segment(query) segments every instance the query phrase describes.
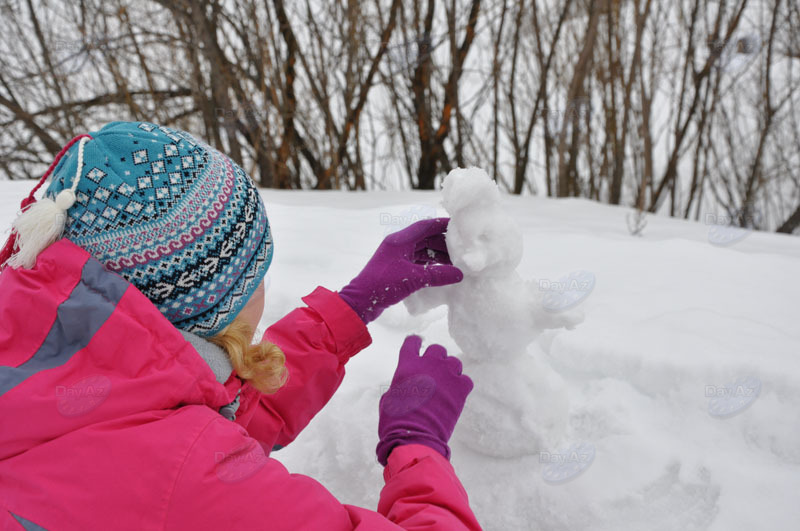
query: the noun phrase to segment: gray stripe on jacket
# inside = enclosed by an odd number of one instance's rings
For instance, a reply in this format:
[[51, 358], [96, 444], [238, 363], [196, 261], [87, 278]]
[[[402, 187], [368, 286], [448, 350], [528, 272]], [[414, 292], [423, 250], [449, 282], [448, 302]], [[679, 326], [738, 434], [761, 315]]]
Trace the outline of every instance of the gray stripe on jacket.
[[90, 258], [83, 267], [81, 279], [71, 293], [68, 299], [59, 305], [56, 318], [42, 345], [31, 358], [17, 367], [0, 366], [0, 397], [38, 372], [62, 366], [67, 363], [73, 355], [85, 348], [111, 315], [130, 284], [121, 277], [106, 270], [97, 260]]

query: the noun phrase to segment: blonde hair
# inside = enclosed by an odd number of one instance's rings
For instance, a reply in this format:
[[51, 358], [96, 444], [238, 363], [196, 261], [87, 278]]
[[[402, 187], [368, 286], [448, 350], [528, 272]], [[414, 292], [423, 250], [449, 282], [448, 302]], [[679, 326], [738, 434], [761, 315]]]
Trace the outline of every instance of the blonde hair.
[[266, 340], [256, 344], [252, 344], [254, 331], [244, 320], [237, 316], [234, 321], [213, 337], [209, 338], [210, 342], [220, 347], [227, 353], [233, 367], [239, 377], [247, 381], [255, 388], [265, 394], [272, 394], [278, 391], [285, 383], [288, 378], [288, 371], [285, 366], [285, 356], [282, 350], [276, 345]]

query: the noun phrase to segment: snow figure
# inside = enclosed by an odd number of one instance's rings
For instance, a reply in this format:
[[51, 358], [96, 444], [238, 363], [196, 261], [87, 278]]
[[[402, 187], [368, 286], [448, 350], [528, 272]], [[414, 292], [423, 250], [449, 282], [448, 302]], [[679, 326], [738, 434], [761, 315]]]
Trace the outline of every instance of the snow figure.
[[449, 333], [460, 349], [464, 370], [474, 381], [475, 387], [469, 399], [456, 432], [456, 439], [473, 450], [494, 457], [513, 457], [537, 454], [542, 448], [543, 438], [550, 442], [561, 437], [566, 426], [568, 403], [560, 377], [551, 369], [537, 362], [527, 348], [544, 329], [575, 326], [583, 317], [574, 311], [552, 312], [543, 303], [546, 293], [535, 280], [524, 281], [516, 270], [522, 258], [523, 241], [520, 229], [503, 208], [498, 187], [482, 169], [454, 169], [443, 182], [443, 205], [451, 217], [446, 237], [450, 258], [464, 273], [463, 281], [451, 286], [425, 288], [404, 301], [411, 314], [418, 314], [443, 304], [447, 304]]

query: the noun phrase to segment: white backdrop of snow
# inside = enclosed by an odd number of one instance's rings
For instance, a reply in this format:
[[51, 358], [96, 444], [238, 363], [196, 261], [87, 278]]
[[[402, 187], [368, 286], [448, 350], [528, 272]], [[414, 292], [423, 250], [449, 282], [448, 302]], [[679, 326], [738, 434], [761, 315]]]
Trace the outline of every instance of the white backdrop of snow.
[[[374, 343], [348, 363], [348, 374], [337, 394], [292, 445], [272, 454], [292, 471], [316, 478], [344, 503], [375, 508], [382, 485], [381, 468], [375, 458], [378, 399], [391, 380], [404, 336], [418, 332], [429, 343], [440, 343], [464, 360], [465, 370], [477, 383], [452, 442], [452, 461], [470, 497], [472, 507], [486, 530], [715, 530], [792, 529], [800, 519], [800, 318], [800, 281], [800, 238], [756, 232], [726, 248], [709, 244], [708, 225], [652, 216], [642, 237], [630, 237], [625, 224], [626, 210], [581, 200], [558, 200], [501, 195], [497, 200], [506, 219], [491, 218], [480, 230], [518, 229], [521, 257], [509, 260], [511, 283], [558, 279], [565, 272], [584, 269], [595, 274], [597, 285], [576, 312], [548, 316], [535, 309], [535, 288], [504, 297], [525, 308], [524, 292], [532, 297], [528, 306], [534, 314], [528, 336], [500, 338], [515, 343], [506, 360], [499, 351], [486, 350], [484, 359], [450, 331], [447, 305], [413, 316], [403, 304], [388, 309], [370, 328]], [[422, 210], [444, 215], [440, 192], [299, 192], [264, 190], [276, 247], [263, 326], [276, 321], [319, 284], [337, 290], [358, 273], [384, 236], [389, 222], [399, 228]], [[760, 382], [760, 394], [735, 416], [712, 416], [713, 391], [744, 377]], [[477, 323], [483, 341], [525, 314], [519, 307], [501, 308], [483, 300], [478, 307], [458, 307], [458, 318]], [[563, 456], [569, 448], [592, 448], [593, 462], [579, 475], [560, 485], [547, 480], [548, 456]], [[7, 230], [31, 182], [0, 182], [0, 226]], [[474, 420], [497, 414], [494, 425], [514, 439], [487, 446], [496, 435], [476, 436]], [[570, 329], [547, 329], [568, 314], [584, 320]], [[466, 290], [451, 297], [449, 304], [472, 297]], [[519, 426], [509, 422], [519, 414]]]

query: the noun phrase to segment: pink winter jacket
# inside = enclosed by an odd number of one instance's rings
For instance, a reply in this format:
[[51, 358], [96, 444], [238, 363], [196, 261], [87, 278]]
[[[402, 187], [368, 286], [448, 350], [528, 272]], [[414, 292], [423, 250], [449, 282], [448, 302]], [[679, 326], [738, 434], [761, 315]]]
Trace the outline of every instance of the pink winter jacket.
[[[468, 505], [467, 495], [449, 462], [437, 452], [422, 445], [397, 446], [389, 458], [377, 512], [341, 503], [313, 478], [291, 473], [279, 462], [269, 457], [269, 448], [290, 443], [331, 397], [343, 379], [345, 361], [372, 342], [365, 326], [339, 295], [320, 287], [303, 299], [309, 306], [296, 309], [269, 328], [266, 337], [284, 350], [290, 375], [287, 385], [273, 395], [262, 395], [232, 376], [223, 387], [197, 352], [140, 291], [68, 240], [60, 240], [43, 252], [33, 270], [7, 268], [0, 276], [0, 529], [94, 530], [243, 529], [345, 531], [481, 529]], [[227, 420], [217, 410], [233, 401], [238, 391], [242, 391], [236, 421]]]

